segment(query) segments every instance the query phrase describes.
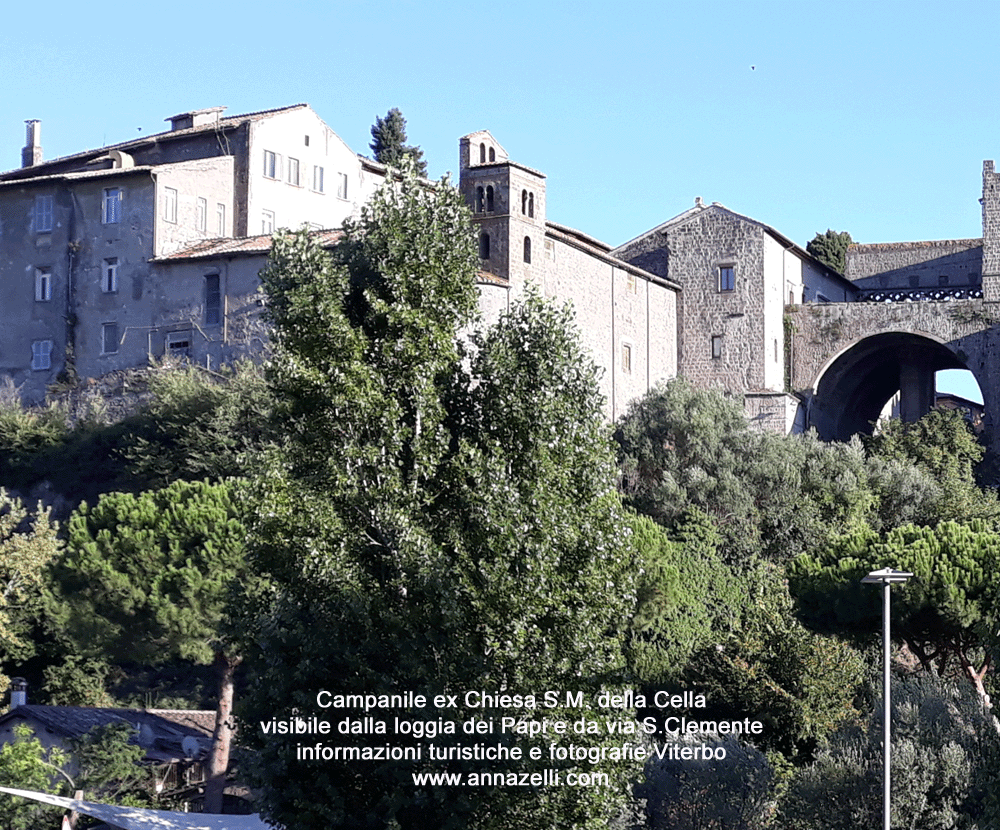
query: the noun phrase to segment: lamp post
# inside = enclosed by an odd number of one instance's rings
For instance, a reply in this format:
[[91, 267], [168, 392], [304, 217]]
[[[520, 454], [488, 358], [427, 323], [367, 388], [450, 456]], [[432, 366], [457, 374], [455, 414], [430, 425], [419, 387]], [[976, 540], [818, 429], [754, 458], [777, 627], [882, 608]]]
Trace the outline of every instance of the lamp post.
[[864, 584], [881, 584], [883, 592], [883, 697], [884, 701], [883, 728], [884, 771], [883, 776], [883, 830], [890, 830], [890, 811], [891, 797], [890, 793], [891, 775], [890, 703], [890, 585], [894, 583], [903, 583], [913, 576], [912, 573], [885, 568], [870, 573], [860, 581]]

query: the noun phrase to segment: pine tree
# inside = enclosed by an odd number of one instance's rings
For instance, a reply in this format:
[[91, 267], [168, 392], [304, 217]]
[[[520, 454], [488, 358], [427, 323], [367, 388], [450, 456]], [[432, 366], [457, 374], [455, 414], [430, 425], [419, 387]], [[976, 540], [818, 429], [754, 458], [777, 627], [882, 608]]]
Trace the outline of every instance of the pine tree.
[[377, 116], [375, 123], [371, 128], [372, 141], [370, 147], [377, 161], [388, 166], [399, 167], [404, 157], [410, 157], [415, 165], [417, 174], [426, 178], [427, 172], [426, 163], [423, 159], [423, 153], [419, 146], [407, 146], [406, 121], [399, 108], [391, 108], [384, 118]]
[[54, 568], [50, 612], [85, 654], [109, 654], [118, 660], [156, 665], [174, 657], [215, 667], [219, 682], [219, 702], [206, 788], [206, 812], [220, 812], [231, 739], [234, 672], [241, 659], [223, 631], [223, 617], [231, 582], [249, 579], [244, 560], [244, 528], [239, 520], [230, 485], [178, 481], [163, 489], [140, 494], [114, 493], [103, 496], [94, 508], [83, 503], [70, 517], [68, 551]]

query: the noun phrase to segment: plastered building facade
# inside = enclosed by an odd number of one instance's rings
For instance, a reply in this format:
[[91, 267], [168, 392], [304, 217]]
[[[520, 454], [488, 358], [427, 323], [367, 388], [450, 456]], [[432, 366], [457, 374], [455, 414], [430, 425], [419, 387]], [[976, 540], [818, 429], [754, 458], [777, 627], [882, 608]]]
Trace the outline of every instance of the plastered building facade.
[[226, 257], [194, 277], [180, 272], [169, 256], [212, 240], [268, 235], [279, 227], [337, 228], [354, 213], [384, 179], [384, 168], [358, 156], [305, 104], [225, 118], [220, 107], [170, 116], [169, 131], [49, 161], [43, 159], [39, 122], [28, 122], [21, 168], [0, 174], [0, 302], [4, 324], [0, 328], [0, 373], [9, 376], [27, 400], [39, 401], [54, 380], [94, 377], [172, 353], [207, 361], [225, 359], [246, 345], [231, 336], [230, 309], [242, 307], [254, 290], [242, 274], [229, 277]]

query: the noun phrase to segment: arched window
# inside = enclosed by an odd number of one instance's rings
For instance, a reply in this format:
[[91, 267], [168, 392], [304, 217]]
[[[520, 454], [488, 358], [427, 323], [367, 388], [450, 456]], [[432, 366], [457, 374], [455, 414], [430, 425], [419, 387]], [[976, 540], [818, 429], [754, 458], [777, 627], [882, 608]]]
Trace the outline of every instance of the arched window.
[[486, 148], [484, 143], [480, 143], [480, 163], [485, 163], [486, 159]]
[[490, 259], [490, 237], [488, 233], [482, 232], [479, 238], [479, 255], [481, 259]]
[[528, 199], [528, 214], [529, 218], [534, 218], [534, 194], [529, 192]]
[[484, 210], [484, 189], [482, 186], [478, 186], [476, 193], [476, 212], [481, 214]]
[[523, 243], [523, 258], [524, 262], [530, 264], [531, 262], [531, 241], [529, 237], [525, 235]]
[[494, 163], [495, 159], [495, 151], [493, 147], [489, 147], [489, 161]]
[[486, 191], [486, 212], [494, 212], [494, 192], [492, 186], [487, 186]]
[[527, 211], [527, 191], [522, 189], [521, 200], [521, 209], [522, 215], [525, 215]]

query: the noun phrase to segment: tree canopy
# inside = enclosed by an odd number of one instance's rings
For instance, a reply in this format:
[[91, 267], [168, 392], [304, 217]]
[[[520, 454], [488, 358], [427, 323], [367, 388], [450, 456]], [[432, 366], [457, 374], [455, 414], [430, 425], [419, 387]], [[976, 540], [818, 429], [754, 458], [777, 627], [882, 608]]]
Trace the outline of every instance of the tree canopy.
[[825, 233], [817, 233], [813, 239], [806, 245], [807, 252], [840, 274], [844, 274], [846, 267], [846, 253], [848, 248], [853, 242], [850, 233], [845, 231], [839, 232], [828, 229]]
[[[360, 775], [356, 763], [326, 761], [318, 778], [315, 765], [295, 759], [294, 746], [261, 736], [256, 722], [293, 712], [316, 712], [315, 693], [323, 688], [345, 693], [414, 691], [429, 695], [475, 689], [528, 693], [532, 690], [614, 688], [624, 672], [623, 639], [635, 597], [629, 524], [616, 492], [614, 466], [592, 364], [569, 326], [570, 313], [529, 297], [494, 328], [462, 341], [458, 333], [474, 328], [478, 258], [470, 218], [459, 194], [444, 181], [431, 189], [406, 172], [401, 182], [376, 193], [331, 258], [302, 234], [279, 236], [263, 277], [275, 326], [275, 359], [269, 374], [285, 427], [285, 442], [262, 461], [251, 533], [251, 564], [270, 581], [243, 605], [248, 665], [257, 679], [241, 709], [256, 755], [254, 776], [264, 815], [294, 828], [605, 827], [624, 796], [624, 768], [611, 765], [615, 786], [605, 789], [484, 787], [471, 799], [459, 788], [413, 784], [412, 773], [441, 766], [409, 760], [370, 765]], [[469, 717], [469, 709], [422, 711], [427, 719]], [[381, 717], [414, 717], [395, 709], [379, 711]], [[581, 746], [608, 740], [581, 734]]]
[[420, 147], [407, 145], [406, 120], [398, 108], [391, 108], [384, 118], [377, 116], [374, 124], [371, 128], [372, 141], [370, 147], [377, 161], [392, 167], [400, 167], [404, 158], [408, 157], [414, 163], [417, 174], [426, 177], [427, 167]]
[[240, 658], [225, 635], [223, 621], [231, 583], [249, 579], [244, 557], [244, 532], [230, 485], [178, 481], [164, 488], [135, 496], [124, 493], [107, 494], [93, 508], [84, 503], [70, 518], [67, 554], [53, 566], [49, 613], [70, 636], [83, 654], [156, 664], [175, 657], [216, 666], [220, 688], [216, 730], [210, 764], [206, 811], [219, 813], [232, 729], [233, 672]]

